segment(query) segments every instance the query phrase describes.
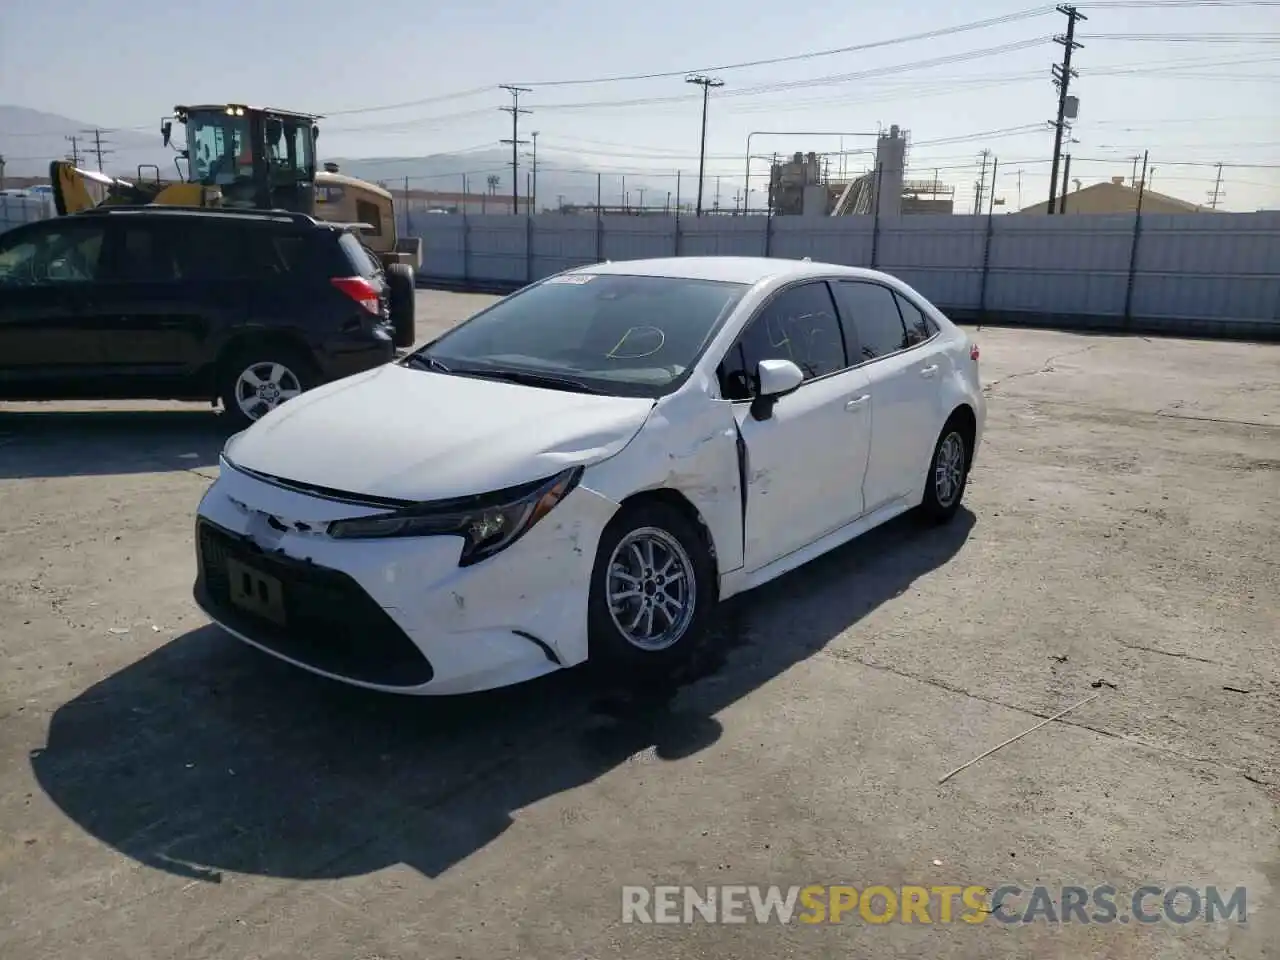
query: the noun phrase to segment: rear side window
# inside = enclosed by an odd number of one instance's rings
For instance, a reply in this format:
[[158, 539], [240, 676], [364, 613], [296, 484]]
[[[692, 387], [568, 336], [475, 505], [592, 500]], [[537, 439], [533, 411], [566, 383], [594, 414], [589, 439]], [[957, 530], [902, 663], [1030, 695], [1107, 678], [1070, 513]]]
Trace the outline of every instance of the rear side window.
[[356, 275], [367, 278], [375, 277], [380, 271], [380, 267], [354, 235], [344, 232], [339, 239], [339, 244], [347, 260]]
[[847, 327], [851, 324], [856, 333], [858, 360], [863, 362], [900, 351], [908, 345], [906, 332], [892, 291], [880, 284], [858, 281], [839, 281], [834, 285], [838, 305]]
[[895, 297], [897, 301], [906, 330], [908, 344], [913, 345], [927, 341], [937, 332], [937, 328], [933, 323], [917, 306], [900, 294], [895, 292]]

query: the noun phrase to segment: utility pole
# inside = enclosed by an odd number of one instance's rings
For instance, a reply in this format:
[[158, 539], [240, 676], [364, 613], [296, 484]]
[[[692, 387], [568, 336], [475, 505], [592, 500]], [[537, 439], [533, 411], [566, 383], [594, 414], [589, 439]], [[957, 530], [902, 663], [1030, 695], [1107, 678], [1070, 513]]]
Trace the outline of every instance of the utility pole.
[[982, 204], [985, 191], [985, 185], [987, 164], [990, 153], [990, 149], [984, 149], [981, 153], [981, 158], [982, 162], [979, 182], [975, 182], [974, 214], [980, 214], [982, 210]]
[[641, 187], [638, 188], [639, 200], [639, 208], [643, 213], [644, 205], [644, 196], [646, 188]]
[[5, 185], [5, 159], [2, 153], [0, 155], [0, 190], [3, 190]]
[[99, 129], [95, 128], [90, 130], [80, 130], [81, 134], [91, 135], [95, 144], [87, 152], [91, 153], [96, 155], [97, 165], [98, 172], [103, 172], [104, 167], [103, 158], [115, 152], [110, 149], [106, 149], [106, 145], [110, 142], [103, 139], [103, 131]]
[[80, 164], [80, 157], [78, 145], [78, 136], [72, 135], [64, 138], [69, 141], [71, 145], [71, 156], [67, 159], [71, 159], [74, 165], [78, 167]]
[[519, 117], [524, 114], [531, 114], [531, 110], [519, 108], [519, 97], [521, 93], [532, 92], [530, 88], [526, 88], [504, 84], [500, 87], [506, 90], [512, 95], [512, 105], [498, 108], [512, 116], [512, 138], [499, 141], [503, 144], [510, 144], [512, 148], [512, 215], [518, 214], [518, 197], [519, 147], [529, 142], [518, 139]]
[[1066, 117], [1070, 80], [1077, 75], [1071, 66], [1072, 54], [1075, 49], [1080, 49], [1083, 45], [1074, 40], [1077, 21], [1086, 21], [1086, 17], [1072, 5], [1060, 5], [1055, 9], [1069, 18], [1065, 35], [1054, 36], [1054, 40], [1065, 48], [1062, 63], [1053, 67], [1053, 77], [1059, 93], [1056, 121], [1051, 125], [1055, 128], [1047, 213], [1054, 213], [1063, 136], [1066, 125]]
[[1062, 179], [1061, 194], [1059, 200], [1058, 213], [1063, 215], [1066, 211], [1067, 189], [1070, 179], [1071, 153], [1066, 153], [1064, 159], [1064, 166]]
[[532, 144], [532, 152], [531, 156], [532, 164], [532, 174], [530, 195], [529, 202], [536, 213], [537, 207], [536, 199], [537, 193], [537, 138], [540, 132], [535, 130], [530, 133]]
[[1224, 164], [1220, 162], [1217, 165], [1216, 181], [1213, 190], [1209, 192], [1210, 209], [1216, 210], [1219, 203], [1223, 196], [1221, 189], [1222, 179], [1222, 172]]
[[1138, 162], [1142, 158], [1136, 155], [1131, 158], [1132, 164], [1130, 186], [1136, 189], [1137, 187]]
[[699, 174], [697, 198], [696, 216], [700, 217], [702, 213], [703, 181], [704, 177], [707, 122], [709, 91], [712, 87], [721, 87], [725, 84], [722, 80], [701, 75], [689, 75], [684, 82], [700, 85], [703, 89], [703, 97], [699, 162]]
[[718, 213], [720, 207], [721, 179], [718, 175], [716, 178], [716, 188], [715, 197], [713, 203], [713, 209]]
[[1017, 198], [1018, 208], [1022, 209], [1022, 184], [1023, 170], [1019, 169], [1017, 172]]

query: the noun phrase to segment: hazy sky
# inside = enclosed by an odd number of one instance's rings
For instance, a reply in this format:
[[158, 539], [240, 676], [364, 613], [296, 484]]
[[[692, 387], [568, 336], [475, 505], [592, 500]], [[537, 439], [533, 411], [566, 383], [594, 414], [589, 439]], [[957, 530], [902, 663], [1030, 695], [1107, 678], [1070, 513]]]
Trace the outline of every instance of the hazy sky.
[[[249, 101], [323, 113], [321, 148], [324, 156], [409, 156], [493, 147], [511, 132], [502, 82], [535, 88], [522, 96], [522, 134], [537, 129], [540, 165], [657, 174], [683, 169], [686, 185], [697, 172], [700, 92], [683, 81], [683, 72], [902, 38], [1008, 15], [1000, 25], [784, 63], [713, 71], [726, 84], [711, 94], [707, 174], [720, 177], [724, 203], [741, 187], [750, 131], [797, 131], [794, 135], [755, 135], [750, 153], [840, 150], [841, 139], [804, 131], [873, 132], [892, 123], [910, 131], [909, 177], [946, 180], [957, 187], [957, 210], [968, 210], [983, 148], [999, 159], [998, 193], [1011, 209], [1045, 199], [1052, 139], [1046, 125], [1057, 105], [1048, 70], [1063, 50], [1048, 38], [1066, 28], [1062, 14], [1008, 0], [959, 5], [928, 0], [882, 6], [739, 0], [617, 2], [474, 0], [465, 3], [235, 0], [186, 8], [173, 0], [76, 0], [68, 6], [9, 0], [0, 11], [0, 100], [111, 127], [151, 131], [177, 101]], [[1280, 206], [1280, 3], [1209, 0], [1137, 0], [1079, 5], [1090, 19], [1080, 25], [1073, 92], [1081, 98], [1070, 175], [1086, 184], [1132, 171], [1132, 157], [1150, 149], [1153, 189], [1203, 203], [1222, 161], [1224, 206], [1235, 211]], [[550, 82], [670, 72], [655, 79], [541, 86]], [[852, 135], [842, 141], [848, 152], [872, 142]], [[751, 175], [762, 185], [768, 161], [757, 160]], [[852, 153], [843, 162], [862, 171], [867, 157]], [[475, 173], [501, 172], [479, 160]]]

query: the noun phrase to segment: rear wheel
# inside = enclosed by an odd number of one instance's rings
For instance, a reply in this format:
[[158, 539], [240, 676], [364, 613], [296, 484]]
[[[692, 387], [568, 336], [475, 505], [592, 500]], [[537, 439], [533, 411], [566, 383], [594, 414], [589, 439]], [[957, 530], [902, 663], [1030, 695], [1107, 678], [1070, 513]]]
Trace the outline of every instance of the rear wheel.
[[927, 479], [921, 509], [926, 519], [936, 523], [945, 523], [951, 520], [958, 510], [967, 484], [968, 469], [971, 457], [968, 434], [962, 424], [953, 419], [946, 424], [936, 444]]
[[316, 385], [318, 378], [310, 361], [297, 349], [269, 344], [239, 350], [221, 365], [219, 394], [225, 414], [238, 429], [243, 429], [278, 407]]
[[666, 503], [649, 501], [625, 507], [607, 527], [598, 546], [589, 599], [590, 658], [599, 666], [624, 678], [645, 678], [665, 673], [686, 660], [702, 639], [717, 599], [716, 568], [702, 535], [681, 511]]
[[394, 343], [397, 347], [406, 348], [412, 346], [416, 339], [415, 292], [415, 278], [413, 269], [408, 264], [394, 263], [387, 266], [386, 275], [389, 288], [389, 311], [394, 333]]

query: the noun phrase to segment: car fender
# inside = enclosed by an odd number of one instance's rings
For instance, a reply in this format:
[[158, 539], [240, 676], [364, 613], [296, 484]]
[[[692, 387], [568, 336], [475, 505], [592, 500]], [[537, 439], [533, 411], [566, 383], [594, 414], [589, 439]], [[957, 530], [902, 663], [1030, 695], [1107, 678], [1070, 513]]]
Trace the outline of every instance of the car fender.
[[613, 457], [590, 466], [582, 478], [583, 485], [617, 503], [648, 492], [667, 490], [680, 494], [699, 515], [714, 549], [719, 575], [738, 569], [743, 565], [743, 501], [737, 426], [730, 402], [712, 399], [697, 376], [684, 388], [658, 401], [634, 439]]

